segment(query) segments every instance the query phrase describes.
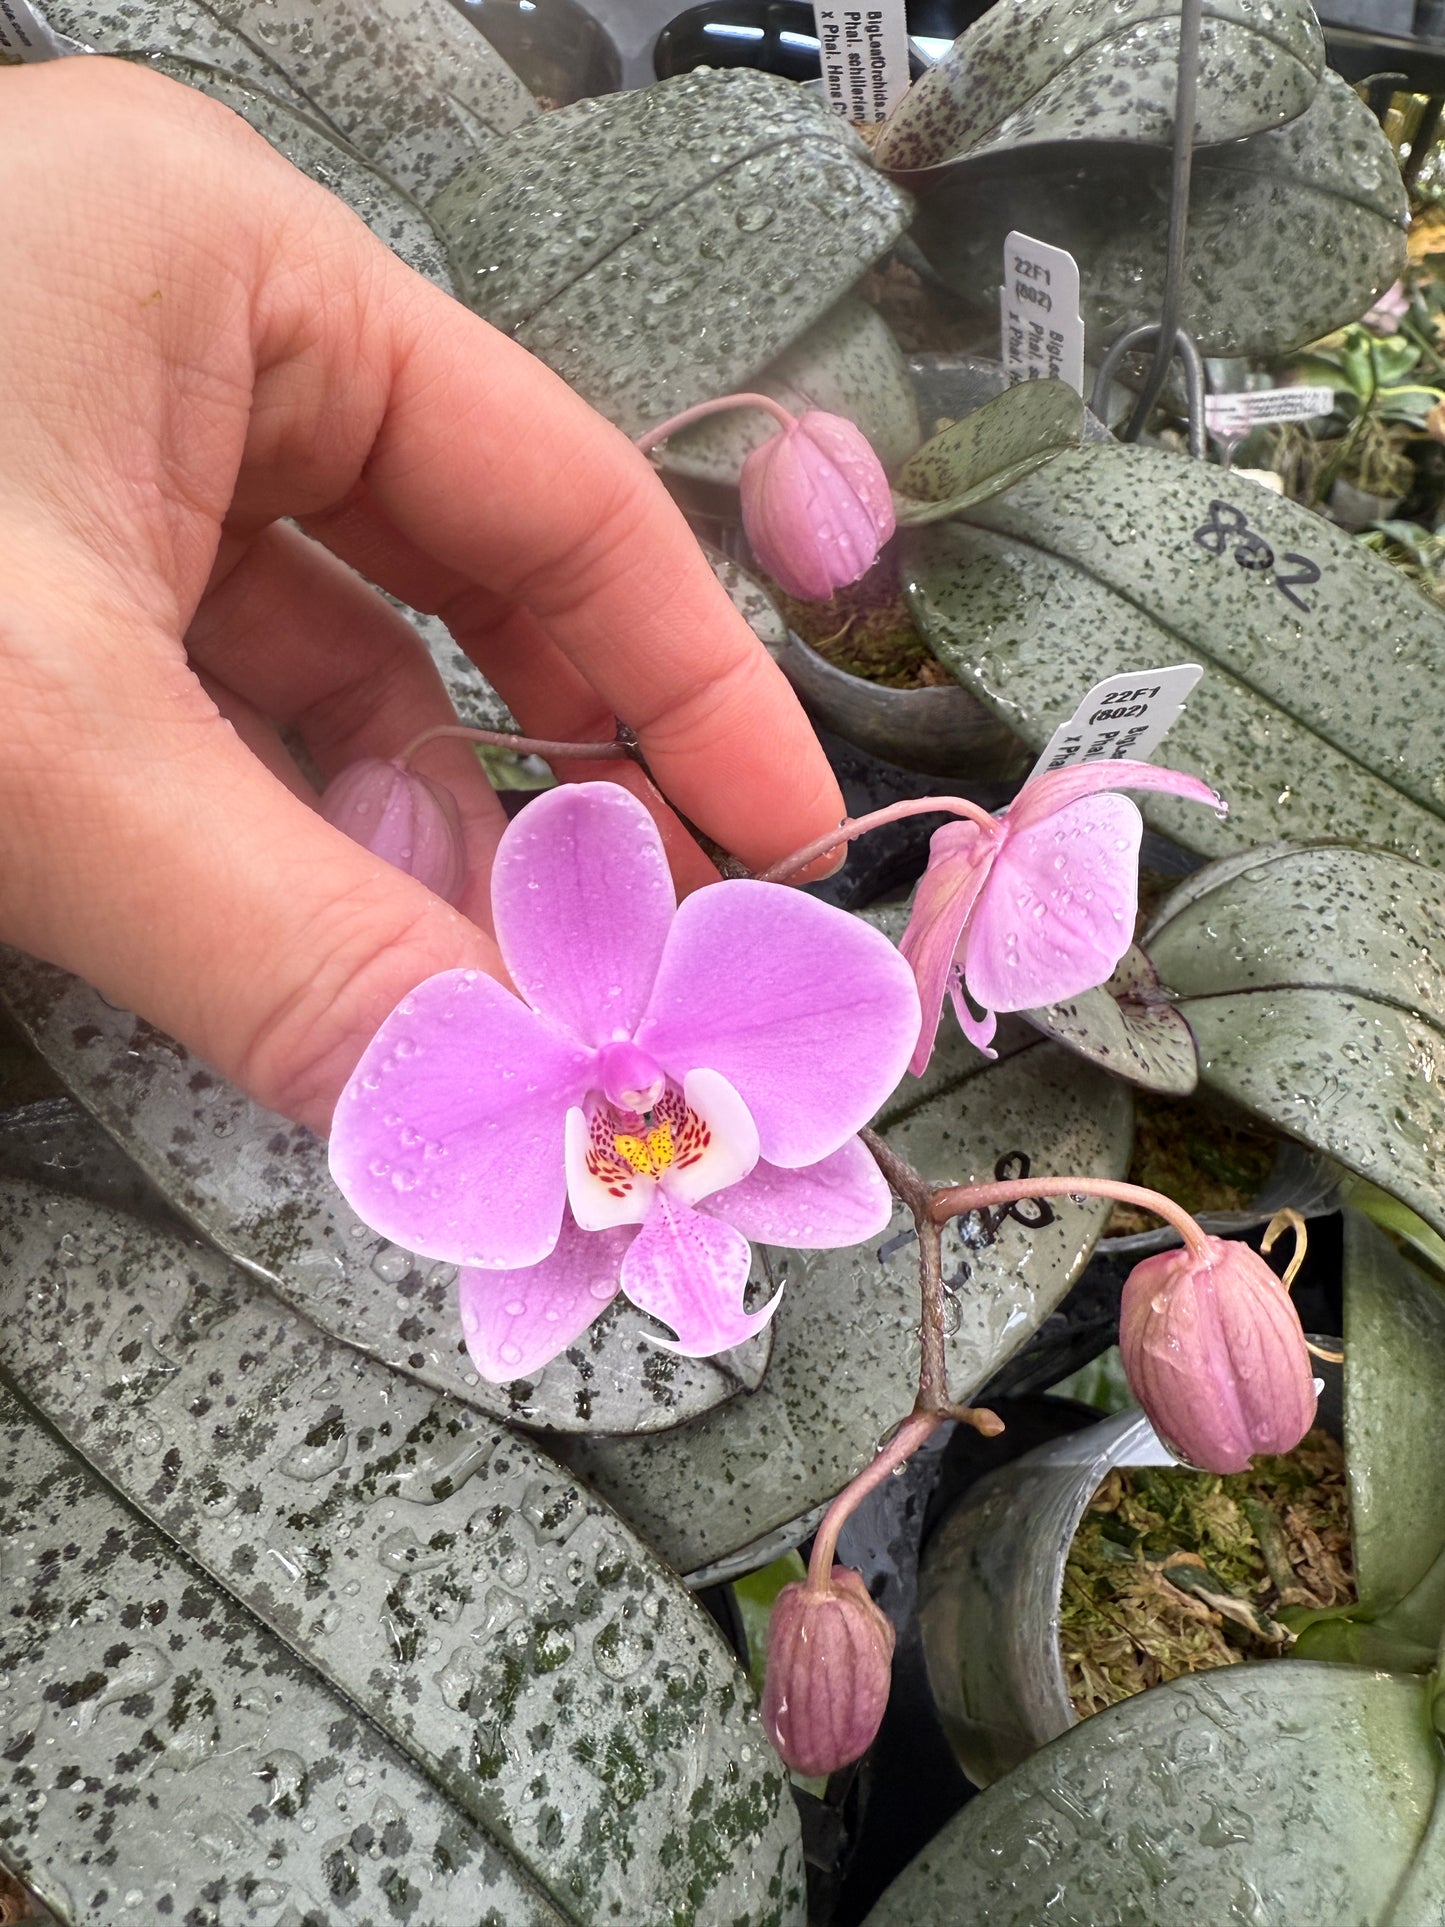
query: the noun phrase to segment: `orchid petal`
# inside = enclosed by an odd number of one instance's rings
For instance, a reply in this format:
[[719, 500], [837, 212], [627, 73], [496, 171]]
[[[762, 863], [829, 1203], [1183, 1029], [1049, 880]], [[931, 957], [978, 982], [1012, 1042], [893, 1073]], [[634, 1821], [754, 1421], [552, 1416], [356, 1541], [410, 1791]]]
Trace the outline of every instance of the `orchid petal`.
[[734, 1086], [757, 1126], [762, 1157], [790, 1168], [813, 1164], [840, 1147], [893, 1092], [918, 1036], [919, 1004], [911, 970], [890, 943], [872, 928], [798, 892], [764, 882], [736, 880], [712, 885], [687, 898], [676, 913], [648, 1007], [634, 1040], [680, 1082], [691, 1069], [711, 1068]]
[[567, 1216], [552, 1253], [534, 1266], [506, 1271], [462, 1270], [459, 1282], [461, 1321], [468, 1352], [480, 1375], [492, 1383], [504, 1383], [539, 1370], [587, 1329], [615, 1297], [624, 1254], [634, 1235], [631, 1231], [584, 1232]]
[[955, 975], [949, 986], [949, 994], [958, 1023], [968, 1040], [989, 1059], [997, 1059], [997, 1051], [992, 1048], [992, 1042], [998, 1026], [994, 1010], [984, 1009], [981, 1016], [976, 1016], [970, 1007], [962, 979]]
[[1011, 834], [1015, 835], [1084, 798], [1101, 792], [1122, 789], [1144, 789], [1169, 792], [1206, 805], [1222, 813], [1227, 807], [1219, 796], [1197, 777], [1142, 761], [1097, 759], [1029, 779], [1003, 818]]
[[987, 1009], [1009, 1011], [1044, 1006], [1105, 982], [1132, 941], [1137, 905], [1137, 861], [1143, 826], [1137, 807], [1124, 796], [1087, 796], [1023, 830], [1012, 828], [969, 920], [963, 969], [969, 994]]
[[621, 1289], [635, 1305], [670, 1327], [677, 1342], [654, 1341], [685, 1356], [706, 1357], [740, 1344], [766, 1326], [780, 1301], [781, 1291], [759, 1312], [749, 1315], [743, 1311], [743, 1295], [750, 1267], [748, 1241], [733, 1227], [698, 1212], [660, 1188], [654, 1194], [652, 1211], [622, 1260]]
[[692, 1147], [684, 1138], [678, 1143], [676, 1158], [661, 1180], [664, 1189], [677, 1201], [690, 1205], [745, 1178], [759, 1161], [758, 1129], [739, 1094], [726, 1079], [710, 1069], [698, 1069], [685, 1075], [683, 1091], [686, 1107], [699, 1119], [706, 1137], [699, 1147]]
[[499, 842], [492, 873], [492, 904], [497, 940], [511, 978], [527, 1002], [582, 1041], [595, 1046], [632, 1033], [646, 1008], [676, 902], [660, 835], [643, 805], [615, 784], [593, 783], [564, 786], [538, 795], [510, 824]]
[[556, 1245], [565, 1196], [564, 1125], [567, 1108], [580, 1101], [589, 1084], [594, 1055], [559, 1034], [494, 980], [477, 971], [451, 971], [432, 977], [407, 996], [380, 1026], [342, 1094], [333, 1121], [329, 1163], [334, 1179], [358, 1215], [383, 1236], [432, 1258], [490, 1269], [532, 1265]]
[[1001, 824], [987, 829], [971, 820], [946, 824], [931, 838], [929, 863], [916, 889], [912, 911], [898, 948], [915, 975], [923, 1014], [922, 1029], [908, 1068], [915, 1075], [922, 1075], [933, 1050], [945, 993], [963, 929], [1007, 833]]
[[890, 1222], [892, 1197], [873, 1157], [856, 1136], [827, 1158], [803, 1169], [791, 1170], [759, 1162], [745, 1178], [706, 1199], [703, 1210], [732, 1226], [750, 1240], [807, 1249], [826, 1249], [856, 1244], [875, 1235]]

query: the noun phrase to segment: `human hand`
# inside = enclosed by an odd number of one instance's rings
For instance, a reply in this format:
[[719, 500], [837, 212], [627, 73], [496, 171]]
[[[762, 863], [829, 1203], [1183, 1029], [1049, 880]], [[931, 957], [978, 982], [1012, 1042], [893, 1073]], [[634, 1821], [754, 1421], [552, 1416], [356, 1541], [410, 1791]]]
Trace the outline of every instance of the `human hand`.
[[[66, 967], [179, 1038], [268, 1106], [325, 1131], [340, 1087], [381, 1019], [424, 976], [461, 965], [505, 975], [489, 930], [486, 871], [505, 819], [469, 748], [453, 741], [428, 747], [419, 765], [456, 794], [473, 877], [459, 913], [325, 824], [276, 726], [293, 725], [324, 778], [456, 717], [423, 644], [368, 583], [440, 615], [532, 735], [571, 741], [611, 737], [615, 714], [634, 726], [658, 783], [698, 825], [757, 869], [825, 831], [843, 815], [836, 783], [788, 687], [723, 594], [657, 479], [629, 443], [526, 352], [404, 267], [347, 211], [214, 102], [137, 67], [89, 57], [0, 72], [0, 170], [10, 190], [0, 241], [0, 286], [7, 288], [6, 379], [0, 410], [0, 938]], [[712, 872], [672, 818], [661, 825], [682, 889]], [[635, 765], [586, 762], [558, 773], [637, 784]]]

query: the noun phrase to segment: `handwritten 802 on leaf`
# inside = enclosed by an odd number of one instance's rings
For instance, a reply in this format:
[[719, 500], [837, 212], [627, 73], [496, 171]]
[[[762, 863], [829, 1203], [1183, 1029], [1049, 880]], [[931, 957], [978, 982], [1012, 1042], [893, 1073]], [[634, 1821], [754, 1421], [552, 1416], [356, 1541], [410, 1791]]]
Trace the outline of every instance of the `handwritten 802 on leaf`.
[[1276, 587], [1296, 607], [1306, 614], [1311, 612], [1312, 604], [1297, 592], [1301, 587], [1307, 587], [1321, 580], [1321, 569], [1314, 561], [1296, 552], [1285, 552], [1277, 560], [1295, 566], [1294, 572], [1285, 574], [1276, 569], [1276, 552], [1259, 533], [1249, 527], [1247, 515], [1237, 505], [1216, 498], [1210, 504], [1210, 519], [1194, 531], [1193, 540], [1210, 555], [1221, 556], [1230, 549], [1236, 566], [1252, 573], [1271, 573]]

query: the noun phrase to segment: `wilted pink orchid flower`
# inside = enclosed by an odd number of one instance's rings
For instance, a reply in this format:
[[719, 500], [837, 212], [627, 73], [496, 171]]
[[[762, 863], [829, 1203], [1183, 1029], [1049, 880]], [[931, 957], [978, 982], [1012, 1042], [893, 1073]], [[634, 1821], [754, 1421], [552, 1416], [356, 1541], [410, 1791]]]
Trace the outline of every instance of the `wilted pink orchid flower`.
[[1313, 1371], [1297, 1313], [1286, 1286], [1250, 1246], [1209, 1236], [1203, 1250], [1175, 1248], [1144, 1260], [1129, 1274], [1120, 1303], [1120, 1352], [1128, 1380], [1160, 1439], [1189, 1463], [1220, 1475], [1246, 1470], [1253, 1455], [1290, 1452], [1311, 1428], [1316, 1407]]
[[796, 418], [771, 397], [749, 392], [699, 404], [653, 429], [637, 441], [645, 451], [692, 422], [723, 410], [747, 406], [772, 414], [780, 429], [746, 455], [739, 477], [740, 508], [745, 532], [758, 562], [789, 596], [824, 601], [865, 574], [895, 530], [895, 508], [886, 472], [867, 438], [851, 420], [812, 408]]
[[451, 904], [459, 901], [466, 878], [465, 856], [458, 808], [450, 791], [408, 767], [404, 761], [366, 758], [348, 766], [332, 780], [319, 800], [324, 819], [387, 862], [413, 876]]
[[[1198, 778], [1143, 762], [1120, 760], [1085, 762], [1032, 778], [1000, 816], [949, 822], [931, 838], [929, 858], [900, 947], [917, 977], [924, 1021], [910, 1070], [921, 1075], [932, 1052], [946, 989], [966, 1036], [990, 1055], [997, 1013], [1038, 1008], [1106, 982], [1132, 941], [1137, 908], [1138, 856], [1143, 826], [1137, 807], [1125, 797], [1100, 793], [1130, 788], [1164, 790], [1223, 810], [1221, 799]], [[983, 1012], [975, 1017], [969, 999]]]
[[462, 1330], [477, 1370], [497, 1382], [535, 1371], [577, 1339], [620, 1290], [674, 1331], [677, 1352], [702, 1357], [743, 1342], [769, 1321], [777, 1300], [750, 1316], [742, 1309], [751, 1238], [811, 1249], [853, 1244], [877, 1232], [890, 1218], [889, 1190], [856, 1133], [894, 1088], [917, 1038], [918, 1000], [908, 967], [884, 938], [858, 920], [782, 886], [742, 879], [708, 886], [677, 906], [660, 836], [643, 806], [618, 786], [586, 783], [542, 793], [505, 831], [494, 862], [492, 904], [497, 941], [519, 997], [478, 971], [448, 971], [418, 986], [381, 1025], [341, 1097], [332, 1127], [331, 1172], [360, 1217], [402, 1247], [459, 1265]]

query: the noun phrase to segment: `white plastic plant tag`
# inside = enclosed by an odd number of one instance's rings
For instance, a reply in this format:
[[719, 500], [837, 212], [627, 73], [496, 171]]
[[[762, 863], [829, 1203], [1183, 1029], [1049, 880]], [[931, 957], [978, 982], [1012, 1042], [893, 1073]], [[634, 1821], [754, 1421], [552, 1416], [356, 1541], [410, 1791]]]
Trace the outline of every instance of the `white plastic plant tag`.
[[1001, 325], [1001, 357], [1011, 380], [1058, 378], [1083, 395], [1084, 331], [1080, 316], [1079, 269], [1069, 252], [1012, 230], [1005, 240], [1003, 281], [1000, 291]]
[[814, 15], [820, 47], [823, 95], [831, 112], [854, 123], [878, 123], [884, 121], [909, 87], [910, 77], [904, 0], [872, 0], [872, 4], [841, 5], [832, 0], [814, 0]]
[[0, 63], [8, 64], [41, 61], [90, 52], [86, 46], [52, 30], [29, 0], [0, 0]]
[[1327, 386], [1294, 385], [1273, 389], [1234, 392], [1212, 395], [1206, 398], [1206, 423], [1209, 433], [1220, 440], [1239, 440], [1258, 424], [1302, 420], [1325, 416], [1333, 412], [1335, 391]]
[[1201, 664], [1185, 664], [1117, 675], [1096, 685], [1083, 699], [1073, 716], [1056, 730], [1030, 773], [1031, 777], [1095, 760], [1147, 760], [1184, 709], [1186, 700], [1203, 673]]

